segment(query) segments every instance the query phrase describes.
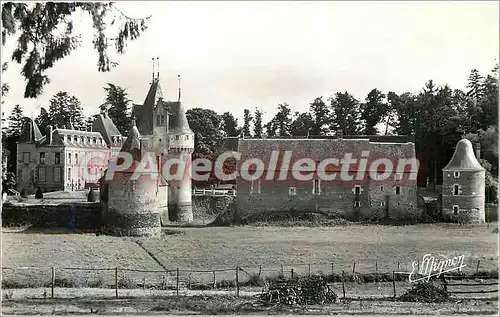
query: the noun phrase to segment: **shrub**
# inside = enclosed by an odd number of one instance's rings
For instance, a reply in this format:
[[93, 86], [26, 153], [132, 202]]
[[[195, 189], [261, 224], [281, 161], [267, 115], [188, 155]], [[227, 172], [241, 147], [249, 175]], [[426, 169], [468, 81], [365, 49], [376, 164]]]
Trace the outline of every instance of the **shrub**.
[[413, 285], [413, 287], [404, 294], [399, 297], [399, 301], [410, 302], [438, 303], [446, 302], [450, 299], [449, 294], [443, 289], [432, 284], [428, 282], [420, 282]]
[[87, 201], [90, 202], [95, 202], [97, 200], [97, 196], [94, 190], [92, 189], [94, 188], [90, 188], [89, 192], [87, 196]]
[[40, 187], [38, 187], [35, 194], [35, 198], [38, 199], [42, 199], [43, 197], [43, 193]]
[[24, 198], [28, 198], [28, 195], [25, 189], [23, 188], [20, 194], [21, 197]]

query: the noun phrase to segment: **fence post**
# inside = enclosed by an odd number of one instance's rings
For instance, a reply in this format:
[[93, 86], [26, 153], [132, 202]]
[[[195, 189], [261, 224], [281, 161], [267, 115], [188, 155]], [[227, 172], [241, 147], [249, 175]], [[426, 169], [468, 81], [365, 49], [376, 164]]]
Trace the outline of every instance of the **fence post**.
[[396, 298], [396, 292], [395, 277], [395, 273], [393, 270], [392, 278], [393, 290], [394, 294], [394, 298]]
[[213, 288], [215, 289], [217, 288], [216, 283], [216, 273], [217, 272], [213, 271]]
[[331, 263], [331, 273], [333, 277], [334, 271], [334, 263]]
[[376, 260], [375, 265], [375, 269], [377, 275], [378, 272], [378, 263]]
[[282, 263], [281, 265], [281, 274], [283, 277], [284, 273], [284, 268]]
[[442, 281], [444, 290], [446, 292], [448, 292], [447, 287], [447, 283], [445, 278], [445, 274], [443, 273], [442, 272], [441, 277]]
[[354, 276], [355, 272], [355, 268], [356, 264], [354, 261], [353, 266], [352, 273]]
[[177, 268], [176, 271], [176, 295], [179, 295], [179, 268]]
[[52, 267], [51, 270], [51, 298], [54, 298], [54, 294], [55, 280], [55, 267]]
[[165, 285], [166, 287], [165, 282], [165, 275], [163, 275], [162, 278], [162, 289], [165, 290]]
[[400, 262], [399, 260], [397, 264], [398, 270], [399, 273], [400, 271]]
[[291, 269], [291, 279], [293, 279], [294, 275], [294, 271], [292, 267]]
[[310, 277], [311, 273], [311, 264], [308, 264], [308, 274]]
[[115, 267], [115, 297], [118, 298], [118, 267]]
[[259, 265], [259, 271], [258, 276], [259, 274], [259, 279], [260, 281], [262, 270], [262, 265]]
[[480, 264], [480, 260], [479, 259], [477, 264], [476, 271], [476, 275], [478, 273]]
[[191, 273], [189, 273], [188, 278], [188, 290], [192, 289], [191, 288]]
[[236, 286], [236, 296], [239, 297], [239, 291], [240, 293], [239, 286], [239, 266], [237, 266], [236, 269], [236, 274], [235, 278], [236, 276], [236, 282], [235, 280]]
[[343, 270], [342, 272], [342, 283], [343, 299], [345, 299], [346, 298], [345, 293], [345, 274]]

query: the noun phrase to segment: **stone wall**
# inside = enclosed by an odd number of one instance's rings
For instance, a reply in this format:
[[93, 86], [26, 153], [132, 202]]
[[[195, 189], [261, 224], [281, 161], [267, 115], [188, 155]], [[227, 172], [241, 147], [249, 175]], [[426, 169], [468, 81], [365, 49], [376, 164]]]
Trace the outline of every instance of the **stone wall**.
[[[86, 203], [81, 202], [77, 203], [67, 203], [55, 205], [28, 205], [12, 203], [4, 203], [2, 213], [2, 225], [5, 227], [10, 227], [30, 225], [31, 227], [42, 228], [57, 228], [64, 227], [72, 229], [85, 230], [98, 230], [101, 224], [100, 217], [100, 205], [98, 202], [94, 203]], [[75, 208], [73, 212], [73, 204]]]
[[[443, 172], [442, 208], [442, 214], [444, 219], [454, 221], [476, 223], [485, 223], [485, 171], [472, 172], [468, 171], [460, 171], [459, 177], [455, 178], [452, 172]], [[459, 185], [459, 195], [454, 195], [454, 184]], [[452, 206], [458, 206], [458, 212], [455, 214]]]

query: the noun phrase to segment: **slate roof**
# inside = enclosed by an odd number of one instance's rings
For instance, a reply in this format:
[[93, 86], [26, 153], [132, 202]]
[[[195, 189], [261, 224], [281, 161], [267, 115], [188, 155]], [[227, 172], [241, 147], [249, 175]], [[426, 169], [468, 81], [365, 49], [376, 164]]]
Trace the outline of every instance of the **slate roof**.
[[136, 124], [141, 135], [153, 135], [153, 114], [156, 106], [163, 106], [169, 113], [168, 127], [169, 133], [176, 134], [191, 134], [193, 133], [189, 126], [184, 107], [180, 101], [163, 101], [163, 96], [158, 78], [151, 85], [143, 105], [135, 104], [133, 106], [132, 113], [135, 118]]
[[443, 168], [443, 171], [483, 171], [485, 170], [478, 161], [475, 156], [472, 144], [469, 140], [463, 139], [458, 142], [456, 146], [455, 151], [448, 165]]
[[20, 139], [20, 142], [42, 142], [44, 138], [39, 128], [33, 119], [29, 119], [29, 127], [27, 128], [25, 127]]
[[111, 119], [107, 114], [99, 114], [94, 121], [92, 128], [93, 133], [94, 132], [98, 132], [101, 134], [105, 141], [108, 146], [112, 145], [111, 137], [114, 136], [122, 136], [121, 134]]
[[180, 101], [174, 102], [163, 102], [164, 105], [166, 105], [169, 116], [169, 132], [173, 134], [191, 134], [193, 133], [189, 126], [184, 107]]
[[[93, 139], [95, 138], [98, 140], [103, 136], [98, 132], [94, 132], [77, 130], [61, 129], [55, 129], [53, 132], [53, 143], [52, 145], [56, 146], [75, 147], [85, 149], [107, 149], [107, 144], [93, 143]], [[81, 142], [79, 137], [75, 144], [73, 136], [88, 138], [92, 138], [90, 143], [85, 140], [85, 142]], [[69, 141], [64, 137], [67, 135], [71, 136], [70, 141]], [[47, 141], [48, 144], [48, 140], [44, 140]]]
[[[345, 153], [352, 153], [352, 158], [360, 159], [363, 151], [369, 151], [367, 171], [371, 164], [369, 163], [378, 158], [385, 158], [390, 160], [396, 166], [400, 158], [415, 159], [415, 148], [413, 143], [380, 143], [370, 142], [369, 139], [238, 139], [237, 152], [241, 153], [240, 163], [245, 160], [253, 158], [259, 158], [268, 166], [273, 151], [279, 151], [278, 166], [282, 162], [285, 151], [291, 151], [291, 159], [290, 170], [295, 161], [304, 158], [310, 158], [317, 162], [321, 161], [328, 158], [336, 158], [340, 159], [344, 157]], [[327, 166], [327, 170], [332, 171], [340, 171], [341, 166], [331, 164]], [[350, 164], [350, 171], [357, 171], [357, 164]], [[225, 143], [234, 149], [234, 140]]]
[[132, 154], [134, 161], [140, 161], [141, 159], [141, 137], [138, 128], [134, 125], [130, 130], [126, 139], [120, 151], [120, 152], [124, 152]]
[[138, 120], [138, 131], [143, 135], [149, 135], [153, 134], [153, 113], [156, 106], [159, 100], [163, 98], [161, 88], [159, 83], [159, 79], [155, 79], [151, 85], [147, 95], [143, 104], [138, 113], [136, 113]]

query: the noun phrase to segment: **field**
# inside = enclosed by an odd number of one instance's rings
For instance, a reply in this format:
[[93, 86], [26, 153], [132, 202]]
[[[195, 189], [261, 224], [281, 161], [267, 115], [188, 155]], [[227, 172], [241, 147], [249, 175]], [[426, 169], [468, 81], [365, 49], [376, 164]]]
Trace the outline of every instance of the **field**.
[[[110, 285], [114, 282], [113, 271], [67, 270], [63, 268], [124, 268], [161, 271], [165, 268], [171, 270], [180, 268], [183, 282], [187, 280], [188, 270], [207, 270], [228, 269], [228, 272], [217, 272], [217, 280], [234, 280], [236, 265], [241, 267], [249, 274], [241, 274], [243, 278], [261, 271], [263, 276], [278, 275], [282, 266], [286, 276], [293, 267], [295, 274], [307, 274], [311, 263], [311, 273], [321, 272], [330, 273], [333, 267], [334, 273], [351, 272], [354, 261], [356, 273], [391, 272], [395, 270], [405, 272], [411, 271], [410, 262], [421, 261], [423, 254], [432, 253], [435, 257], [444, 256], [465, 255], [466, 272], [475, 272], [480, 261], [479, 271], [498, 270], [498, 233], [493, 233], [497, 223], [483, 226], [463, 226], [451, 224], [432, 224], [405, 226], [373, 226], [355, 225], [331, 227], [302, 228], [266, 227], [228, 227], [182, 228], [171, 229], [169, 234], [159, 238], [124, 238], [83, 234], [35, 232], [3, 232], [2, 267], [22, 267], [29, 266], [46, 267], [41, 269], [3, 270], [3, 280], [33, 287], [46, 285], [51, 279], [50, 267], [56, 267], [58, 279], [70, 279], [73, 286], [83, 285], [95, 279], [104, 279], [103, 284]], [[159, 283], [162, 275], [128, 272], [128, 277], [140, 280], [147, 278], [149, 283]], [[212, 272], [198, 273], [190, 272], [193, 281], [212, 281]]]

